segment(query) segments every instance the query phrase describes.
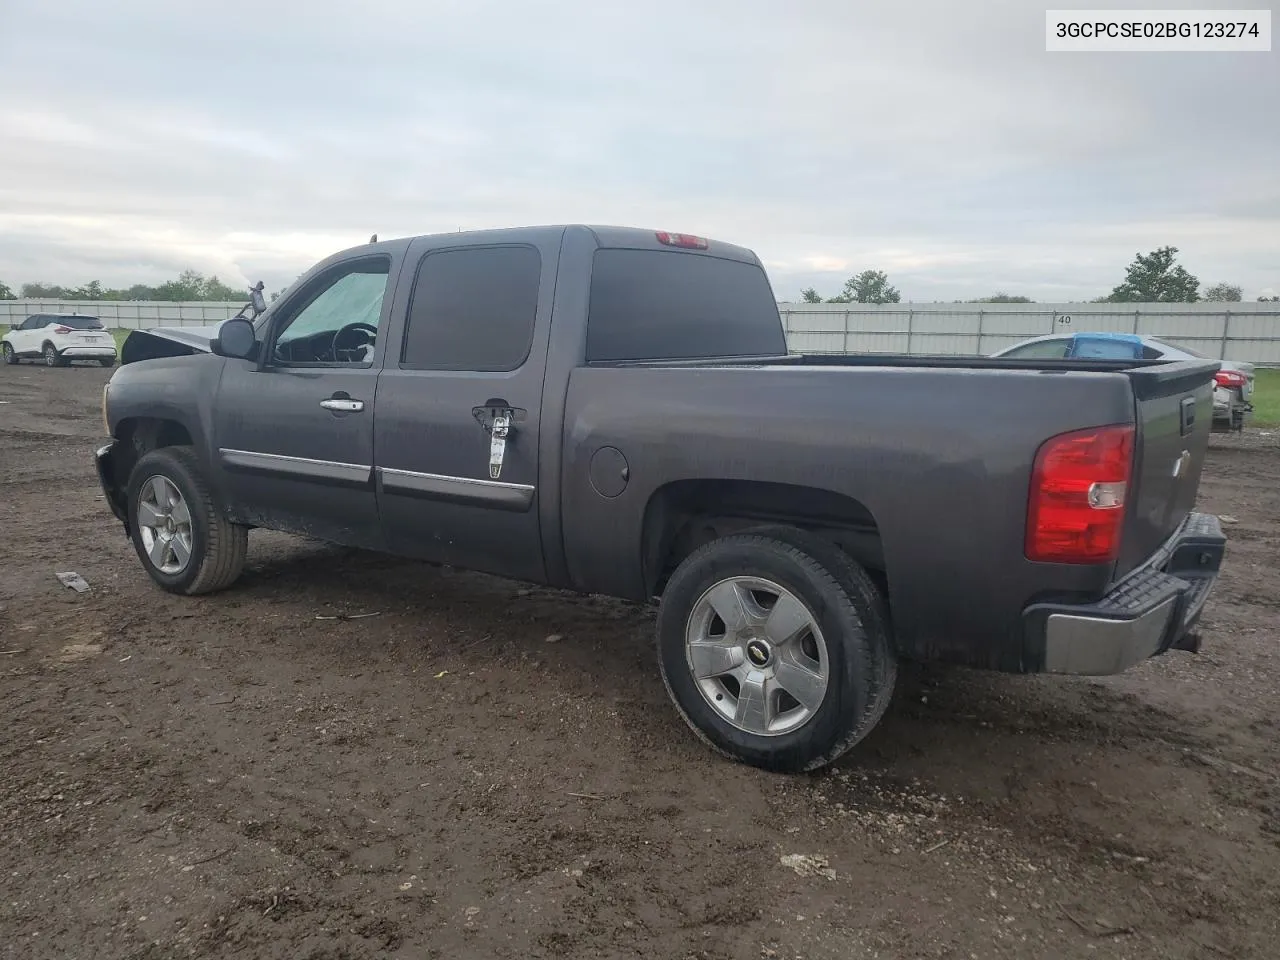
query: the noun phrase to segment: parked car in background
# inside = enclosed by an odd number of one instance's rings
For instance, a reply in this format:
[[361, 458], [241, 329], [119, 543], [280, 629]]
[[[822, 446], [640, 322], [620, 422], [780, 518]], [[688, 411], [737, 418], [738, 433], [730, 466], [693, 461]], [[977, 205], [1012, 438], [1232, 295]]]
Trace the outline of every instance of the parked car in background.
[[0, 339], [0, 350], [6, 363], [15, 365], [22, 359], [39, 359], [49, 366], [63, 366], [74, 360], [91, 360], [109, 368], [116, 363], [117, 355], [115, 340], [97, 317], [78, 315], [38, 314], [30, 316], [19, 325], [13, 328]]
[[[1078, 332], [1032, 338], [991, 354], [995, 357], [1015, 359], [1058, 359], [1121, 358], [1166, 360], [1215, 359], [1183, 346], [1176, 346], [1156, 337], [1140, 335], [1090, 332]], [[1254, 385], [1254, 365], [1248, 362], [1221, 360], [1219, 369], [1214, 378], [1213, 428], [1219, 431], [1242, 430], [1245, 418], [1254, 411], [1251, 401]]]

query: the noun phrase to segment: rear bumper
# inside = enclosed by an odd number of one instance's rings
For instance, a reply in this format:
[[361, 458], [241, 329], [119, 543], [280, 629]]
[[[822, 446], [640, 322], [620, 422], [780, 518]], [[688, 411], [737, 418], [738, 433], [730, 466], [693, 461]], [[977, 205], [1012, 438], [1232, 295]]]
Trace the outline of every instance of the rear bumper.
[[71, 346], [59, 351], [61, 356], [68, 359], [101, 359], [112, 358], [116, 356], [116, 349], [111, 346], [98, 347], [80, 346]]
[[1023, 614], [1029, 649], [1042, 651], [1040, 671], [1049, 673], [1096, 676], [1117, 674], [1142, 661], [1172, 648], [1195, 650], [1200, 646], [1194, 632], [1219, 571], [1227, 543], [1217, 516], [1193, 513], [1145, 565], [1127, 576], [1099, 601], [1087, 605], [1042, 603], [1030, 606]]
[[1214, 391], [1213, 412], [1213, 417], [1215, 425], [1224, 420], [1228, 426], [1233, 426], [1253, 411], [1253, 404], [1245, 399], [1237, 389], [1218, 387]]
[[124, 504], [124, 495], [120, 485], [116, 482], [115, 457], [115, 450], [117, 442], [113, 439], [97, 449], [94, 454], [95, 466], [105, 499], [113, 514], [127, 527], [127, 515]]

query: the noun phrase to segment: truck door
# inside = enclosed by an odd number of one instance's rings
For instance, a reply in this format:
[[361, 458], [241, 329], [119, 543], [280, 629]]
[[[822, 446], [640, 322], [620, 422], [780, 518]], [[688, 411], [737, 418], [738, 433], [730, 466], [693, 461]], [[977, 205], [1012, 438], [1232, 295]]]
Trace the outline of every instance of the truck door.
[[560, 231], [520, 232], [520, 242], [498, 242], [480, 235], [463, 241], [449, 236], [416, 239], [410, 247], [401, 288], [411, 287], [406, 308], [394, 325], [379, 385], [374, 451], [380, 517], [389, 550], [516, 579], [541, 580], [545, 571], [538, 516], [539, 436], [543, 386]]
[[377, 343], [390, 315], [389, 279], [400, 260], [389, 253], [369, 253], [335, 261], [321, 268], [272, 311], [257, 361], [229, 359], [222, 375], [213, 414], [216, 454], [232, 511], [242, 521], [349, 545], [376, 548], [382, 544], [373, 481], [374, 403], [378, 374]]

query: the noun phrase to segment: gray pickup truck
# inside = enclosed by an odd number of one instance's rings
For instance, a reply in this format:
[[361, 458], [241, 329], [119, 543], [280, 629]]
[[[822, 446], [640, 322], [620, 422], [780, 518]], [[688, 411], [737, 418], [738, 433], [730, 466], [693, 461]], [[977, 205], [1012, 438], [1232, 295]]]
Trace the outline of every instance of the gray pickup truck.
[[455, 233], [371, 243], [324, 259], [256, 318], [234, 318], [217, 327], [132, 333], [102, 401], [110, 441], [95, 454], [105, 496], [154, 582], [175, 594], [201, 594], [230, 586], [244, 566], [249, 529], [262, 527], [635, 602], [659, 601], [657, 651], [662, 677], [679, 712], [707, 743], [736, 760], [779, 771], [814, 770], [841, 755], [867, 734], [888, 706], [900, 658], [939, 661], [1010, 672], [1109, 675], [1171, 649], [1197, 649], [1195, 627], [1220, 566], [1226, 542], [1216, 517], [1194, 511], [1211, 418], [1215, 362], [789, 355], [774, 296], [760, 260], [749, 250], [685, 234], [574, 226]]

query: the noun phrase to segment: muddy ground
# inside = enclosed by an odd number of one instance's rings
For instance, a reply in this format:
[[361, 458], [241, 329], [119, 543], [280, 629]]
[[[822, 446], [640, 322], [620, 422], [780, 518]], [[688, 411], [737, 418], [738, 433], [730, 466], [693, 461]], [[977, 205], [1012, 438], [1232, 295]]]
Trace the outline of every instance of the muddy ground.
[[[177, 599], [153, 588], [99, 495], [89, 455], [102, 430], [98, 399], [109, 370], [0, 367], [0, 823], [0, 956], [110, 958], [622, 957], [695, 958], [1027, 957], [1273, 958], [1280, 954], [1280, 654], [1280, 432], [1214, 441], [1202, 489], [1202, 508], [1229, 516], [1229, 560], [1206, 617], [1207, 648], [1201, 655], [1173, 654], [1106, 681], [1006, 677], [955, 670], [907, 669], [887, 719], [854, 755], [820, 776], [782, 778], [719, 760], [696, 740], [669, 706], [654, 663], [650, 610], [255, 532], [248, 571], [236, 589], [205, 599]], [[78, 595], [54, 578], [65, 569], [82, 573], [93, 589]], [[345, 622], [318, 616], [377, 613]]]

